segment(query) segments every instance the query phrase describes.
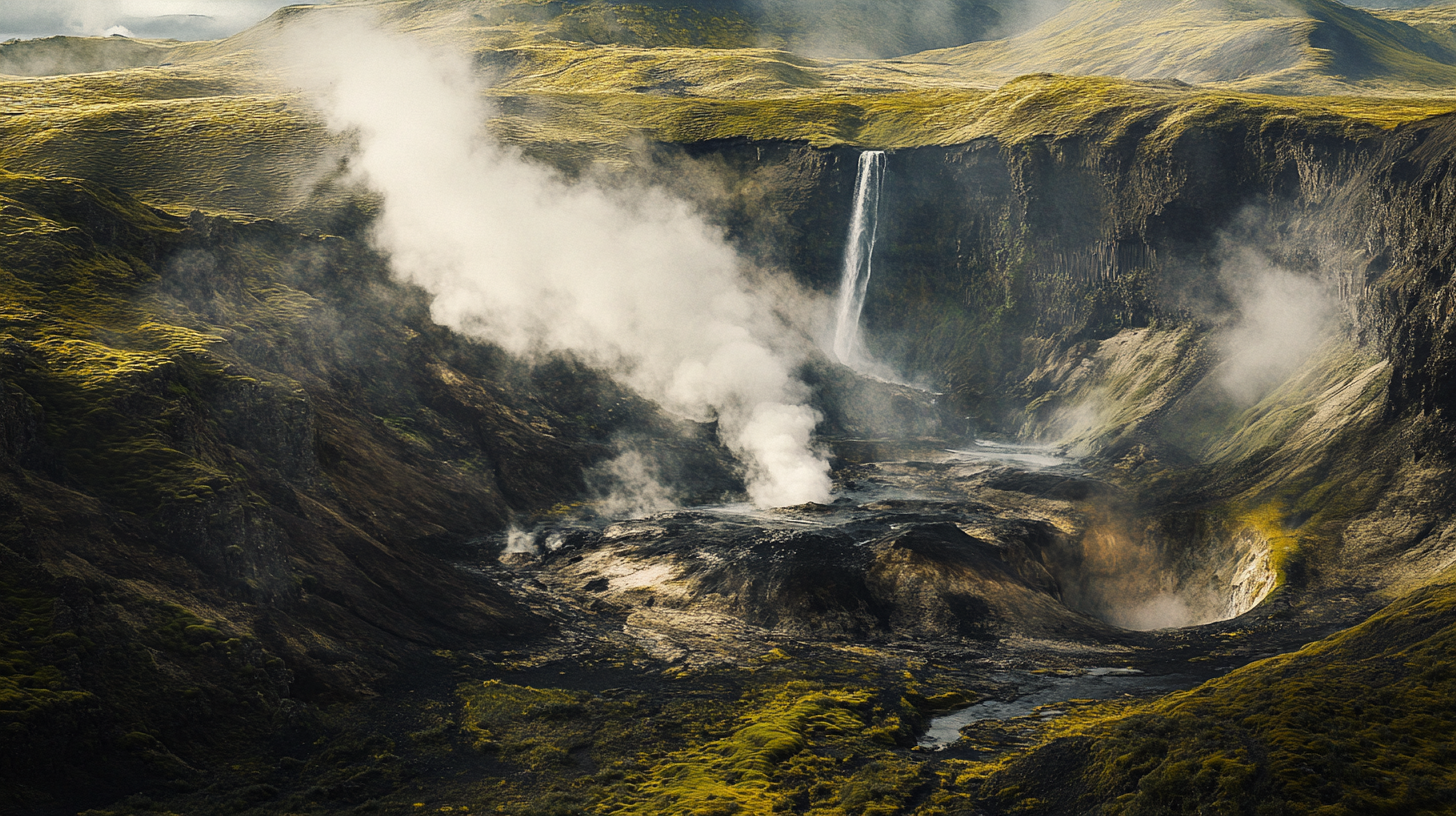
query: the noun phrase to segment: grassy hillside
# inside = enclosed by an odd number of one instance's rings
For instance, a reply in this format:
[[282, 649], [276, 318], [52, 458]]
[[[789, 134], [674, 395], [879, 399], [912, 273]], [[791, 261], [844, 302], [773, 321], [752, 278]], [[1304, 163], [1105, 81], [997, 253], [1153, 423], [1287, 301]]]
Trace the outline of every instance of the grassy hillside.
[[1165, 78], [1234, 89], [1289, 94], [1343, 94], [1352, 93], [1447, 94], [1456, 80], [1456, 52], [1445, 42], [1395, 18], [1380, 16], [1328, 0], [1285, 2], [1210, 0], [1177, 3], [1172, 0], [1122, 0], [1112, 3], [1082, 0], [1034, 29], [1006, 39], [974, 44], [913, 57], [918, 61], [942, 62], [1005, 75], [1045, 72], [1150, 79]]
[[1263, 660], [1196, 689], [1124, 711], [1110, 721], [1066, 725], [1055, 739], [991, 774], [978, 791], [998, 813], [1049, 814], [1281, 813], [1298, 814], [1446, 813], [1456, 802], [1456, 784], [1449, 733], [1456, 721], [1456, 680], [1448, 659], [1456, 638], [1456, 585], [1442, 582], [1405, 597], [1357, 627], [1288, 655]]
[[462, 575], [440, 559], [523, 509], [540, 510], [580, 493], [583, 466], [606, 453], [610, 433], [652, 417], [652, 410], [599, 377], [565, 362], [527, 372], [488, 347], [466, 342], [430, 322], [424, 296], [392, 283], [383, 262], [355, 242], [286, 230], [277, 225], [169, 215], [120, 192], [78, 180], [0, 171], [0, 728], [0, 811], [49, 813], [66, 802], [72, 812], [152, 781], [194, 786], [197, 768], [238, 753], [306, 705], [367, 695], [408, 653], [539, 632], [542, 624], [487, 580]]
[[[736, 138], [889, 148], [955, 144], [989, 136], [1010, 142], [1096, 133], [1100, 139], [1117, 140], [1121, 133], [1152, 127], [1169, 143], [1188, 129], [1233, 119], [1272, 121], [1291, 116], [1332, 134], [1370, 133], [1454, 109], [1442, 99], [1291, 98], [1114, 79], [1030, 76], [989, 91], [957, 84], [910, 64], [891, 72], [872, 63], [827, 63], [760, 49], [713, 51], [548, 45], [514, 47], [485, 55], [502, 65], [501, 79], [489, 93], [498, 112], [489, 125], [503, 140], [564, 167], [631, 161], [637, 139], [686, 144]], [[272, 82], [228, 69], [234, 57], [215, 56], [185, 65], [47, 78], [0, 79], [0, 165], [22, 173], [83, 178], [120, 188], [180, 215], [190, 211], [279, 218], [310, 212], [311, 200], [337, 197], [330, 187], [342, 155], [302, 98]]]
[[347, 0], [340, 5], [364, 6], [412, 26], [450, 24], [464, 27], [527, 30], [534, 36], [564, 41], [622, 45], [727, 48], [759, 47], [782, 48], [815, 55], [860, 58], [889, 57], [969, 42], [1017, 30], [1039, 19], [1013, 0], [655, 0], [592, 0], [566, 3], [544, 0], [521, 0], [394, 2]]
[[1449, 5], [1449, 0], [1349, 0], [1346, 4], [1351, 6], [1375, 9], [1422, 9], [1427, 7]]
[[[490, 125], [501, 138], [568, 169], [599, 161], [621, 165], [639, 140], [684, 143], [740, 138], [888, 148], [954, 144], [988, 136], [1009, 140], [1090, 132], [1112, 134], [1156, 118], [1176, 129], [1227, 116], [1297, 116], [1333, 128], [1386, 127], [1447, 111], [1456, 73], [1441, 37], [1321, 0], [1289, 4], [1136, 0], [1077, 3], [1039, 27], [1019, 36], [891, 61], [809, 57], [765, 46], [758, 25], [739, 4], [618, 6], [490, 5], [439, 0], [421, 4], [360, 0], [337, 7], [295, 8], [226, 41], [169, 47], [168, 65], [44, 78], [0, 78], [0, 164], [18, 171], [85, 178], [119, 186], [160, 207], [276, 217], [306, 209], [315, 193], [326, 195], [341, 157], [301, 99], [276, 82], [267, 68], [278, 29], [294, 19], [366, 8], [421, 36], [472, 50], [489, 79], [497, 113]], [[4, 46], [52, 62], [78, 51], [108, 51], [120, 43], [55, 38]], [[592, 9], [645, 15], [600, 43], [566, 19]], [[1043, 76], [1008, 81], [1017, 73], [1045, 71], [1176, 78], [1205, 85]], [[1279, 98], [1249, 94], [1250, 90], [1360, 93], [1355, 97]], [[716, 41], [717, 30], [740, 32]]]

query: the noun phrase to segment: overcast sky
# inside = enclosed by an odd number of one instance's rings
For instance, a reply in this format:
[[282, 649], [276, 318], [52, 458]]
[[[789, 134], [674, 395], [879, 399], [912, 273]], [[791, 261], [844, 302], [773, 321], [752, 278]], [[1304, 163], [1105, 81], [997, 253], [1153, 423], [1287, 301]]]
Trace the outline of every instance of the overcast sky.
[[0, 0], [0, 41], [56, 35], [95, 35], [120, 34], [142, 38], [172, 38], [186, 40], [218, 39], [236, 33], [264, 19], [276, 9], [309, 1], [257, 0]]

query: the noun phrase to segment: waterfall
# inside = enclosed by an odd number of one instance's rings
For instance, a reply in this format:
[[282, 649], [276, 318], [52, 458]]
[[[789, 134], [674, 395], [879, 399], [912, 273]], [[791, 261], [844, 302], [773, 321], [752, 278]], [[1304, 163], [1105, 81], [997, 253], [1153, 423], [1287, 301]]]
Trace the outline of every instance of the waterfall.
[[860, 330], [860, 322], [872, 269], [872, 257], [875, 244], [885, 156], [884, 151], [868, 151], [860, 155], [854, 198], [854, 207], [845, 254], [838, 298], [837, 319], [832, 351], [840, 363], [859, 370], [867, 363]]

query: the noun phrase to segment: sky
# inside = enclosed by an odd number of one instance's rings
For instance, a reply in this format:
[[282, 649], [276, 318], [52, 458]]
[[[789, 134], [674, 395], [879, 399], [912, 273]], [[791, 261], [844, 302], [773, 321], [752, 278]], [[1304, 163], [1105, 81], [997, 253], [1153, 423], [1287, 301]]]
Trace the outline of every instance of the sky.
[[207, 40], [230, 36], [260, 21], [280, 7], [324, 0], [150, 0], [0, 0], [0, 42], [16, 38], [31, 38], [58, 35], [102, 35], [117, 34], [142, 38], [171, 38], [183, 40]]

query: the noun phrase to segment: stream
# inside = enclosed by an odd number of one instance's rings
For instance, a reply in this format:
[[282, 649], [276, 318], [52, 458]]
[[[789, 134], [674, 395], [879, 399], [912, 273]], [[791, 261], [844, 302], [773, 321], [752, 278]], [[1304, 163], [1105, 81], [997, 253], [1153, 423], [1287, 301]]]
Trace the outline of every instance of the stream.
[[1096, 667], [1074, 676], [1018, 671], [999, 672], [990, 676], [993, 681], [1015, 686], [1021, 692], [1011, 700], [988, 700], [933, 718], [926, 733], [919, 739], [918, 746], [939, 751], [960, 739], [962, 729], [977, 722], [1034, 716], [1045, 718], [1060, 716], [1063, 712], [1056, 709], [1036, 709], [1073, 700], [1108, 700], [1123, 697], [1147, 697], [1193, 687], [1204, 679], [1185, 674], [1147, 675], [1136, 669]]

